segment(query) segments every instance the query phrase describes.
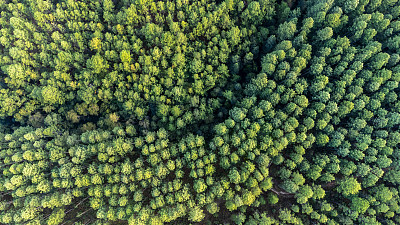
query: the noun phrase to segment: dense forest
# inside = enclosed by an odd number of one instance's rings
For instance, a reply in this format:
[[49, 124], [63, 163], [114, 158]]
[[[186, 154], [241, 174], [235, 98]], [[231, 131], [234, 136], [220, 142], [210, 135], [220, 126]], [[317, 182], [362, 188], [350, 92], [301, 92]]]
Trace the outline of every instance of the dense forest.
[[142, 225], [177, 224], [266, 225], [277, 224], [340, 224], [391, 225], [400, 224], [400, 53], [400, 0], [306, 0], [291, 1], [269, 0], [66, 0], [49, 1], [37, 0], [0, 0], [0, 224], [48, 225], [119, 224]]

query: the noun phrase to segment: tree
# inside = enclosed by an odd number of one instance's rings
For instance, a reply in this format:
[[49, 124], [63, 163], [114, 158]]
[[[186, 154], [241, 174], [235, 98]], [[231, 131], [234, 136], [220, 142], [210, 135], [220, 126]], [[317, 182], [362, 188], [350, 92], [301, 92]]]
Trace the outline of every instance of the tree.
[[298, 191], [299, 190], [299, 186], [294, 183], [294, 182], [290, 180], [285, 180], [287, 181], [284, 181], [282, 185], [281, 185], [284, 190], [290, 193], [294, 193]]
[[63, 96], [63, 94], [58, 88], [51, 86], [45, 86], [41, 91], [41, 95], [43, 99], [43, 102], [47, 104], [63, 104], [65, 100], [62, 96]]
[[124, 63], [130, 63], [131, 61], [131, 56], [130, 52], [126, 50], [122, 50], [120, 54], [121, 61]]
[[249, 191], [245, 191], [242, 197], [243, 201], [243, 204], [249, 206], [256, 200], [256, 195], [255, 197], [253, 193]]
[[329, 141], [329, 137], [325, 134], [320, 133], [316, 138], [316, 143], [321, 146], [322, 146], [326, 145]]
[[241, 181], [241, 177], [239, 173], [236, 169], [231, 169], [228, 176], [231, 182], [235, 184], [237, 184]]
[[370, 206], [369, 202], [366, 200], [362, 198], [357, 197], [353, 197], [355, 198], [352, 198], [351, 207], [351, 209], [359, 213], [365, 213]]
[[207, 189], [207, 185], [205, 184], [203, 179], [198, 179], [200, 180], [196, 180], [194, 184], [194, 188], [196, 191], [196, 192], [200, 193], [205, 191]]
[[101, 48], [102, 44], [101, 40], [97, 37], [96, 37], [92, 38], [92, 39], [89, 44], [91, 49], [96, 50], [102, 49]]
[[198, 222], [202, 221], [205, 216], [203, 212], [203, 210], [198, 207], [195, 207], [191, 209], [188, 214], [189, 218], [188, 217], [189, 221]]
[[340, 182], [338, 188], [337, 186], [337, 191], [345, 196], [353, 195], [358, 193], [361, 189], [361, 184], [353, 177], [349, 177], [351, 178], [346, 178], [341, 181]]
[[54, 210], [47, 221], [47, 223], [48, 225], [59, 224], [64, 220], [65, 214], [64, 209], [62, 208], [56, 208], [58, 209]]
[[297, 198], [297, 202], [300, 204], [303, 204], [307, 202], [309, 198], [311, 198], [313, 196], [313, 192], [310, 186], [305, 185], [305, 186], [300, 187], [298, 192], [296, 193], [295, 197]]
[[280, 40], [290, 40], [293, 38], [294, 34], [296, 31], [296, 24], [291, 21], [287, 22], [285, 22], [279, 26], [277, 33], [279, 35], [277, 35]]
[[318, 31], [317, 30], [316, 36], [317, 34], [317, 40], [321, 41], [325, 41], [332, 37], [333, 33], [333, 31], [331, 27], [327, 27], [323, 29], [322, 29]]
[[229, 112], [230, 114], [230, 115], [235, 122], [239, 122], [245, 118], [246, 116], [246, 114], [244, 110], [236, 107], [234, 108]]
[[390, 190], [390, 189], [386, 187], [381, 185], [381, 186], [374, 188], [375, 190], [377, 200], [382, 202], [386, 202], [392, 199], [393, 195], [393, 194]]
[[102, 72], [105, 72], [109, 67], [109, 66], [107, 62], [101, 55], [97, 54], [93, 56], [92, 57], [92, 58], [88, 60], [87, 65], [87, 67], [92, 69], [93, 72], [98, 74]]

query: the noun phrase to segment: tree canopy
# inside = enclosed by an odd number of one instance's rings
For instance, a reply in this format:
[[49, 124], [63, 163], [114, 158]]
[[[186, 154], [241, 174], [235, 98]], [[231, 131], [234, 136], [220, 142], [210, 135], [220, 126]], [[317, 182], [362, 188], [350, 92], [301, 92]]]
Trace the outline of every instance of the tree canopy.
[[0, 0], [0, 161], [0, 224], [9, 224], [234, 224], [400, 224], [400, 103], [398, 99], [400, 76], [400, 2], [396, 0], [375, 1], [319, 0], [276, 1], [272, 0], [202, 0], [198, 1], [176, 0], [71, 1]]

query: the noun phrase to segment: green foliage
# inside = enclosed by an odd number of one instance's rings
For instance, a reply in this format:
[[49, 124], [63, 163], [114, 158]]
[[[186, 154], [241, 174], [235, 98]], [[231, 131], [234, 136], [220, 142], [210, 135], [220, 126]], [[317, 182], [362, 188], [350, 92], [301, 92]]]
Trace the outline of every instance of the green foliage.
[[198, 222], [202, 221], [205, 216], [203, 212], [200, 208], [196, 207], [190, 210], [188, 214], [189, 218], [188, 217], [189, 221]]
[[398, 1], [319, 0], [297, 1], [254, 0], [194, 1], [147, 0], [142, 1], [105, 1], [101, 2], [89, 1], [6, 1], [0, 2], [0, 119], [0, 224], [103, 224], [125, 222], [132, 224], [202, 223], [219, 224], [399, 224], [400, 142], [399, 63], [400, 6]]
[[367, 200], [357, 197], [356, 197], [352, 199], [351, 205], [351, 209], [361, 214], [366, 212], [366, 211], [370, 206], [369, 202]]
[[279, 198], [276, 194], [272, 193], [269, 193], [268, 198], [268, 203], [272, 205], [276, 204], [277, 202], [278, 204]]
[[347, 178], [341, 181], [337, 189], [337, 191], [345, 196], [353, 195], [358, 193], [361, 189], [361, 186], [359, 182], [353, 177], [349, 177], [351, 178]]

